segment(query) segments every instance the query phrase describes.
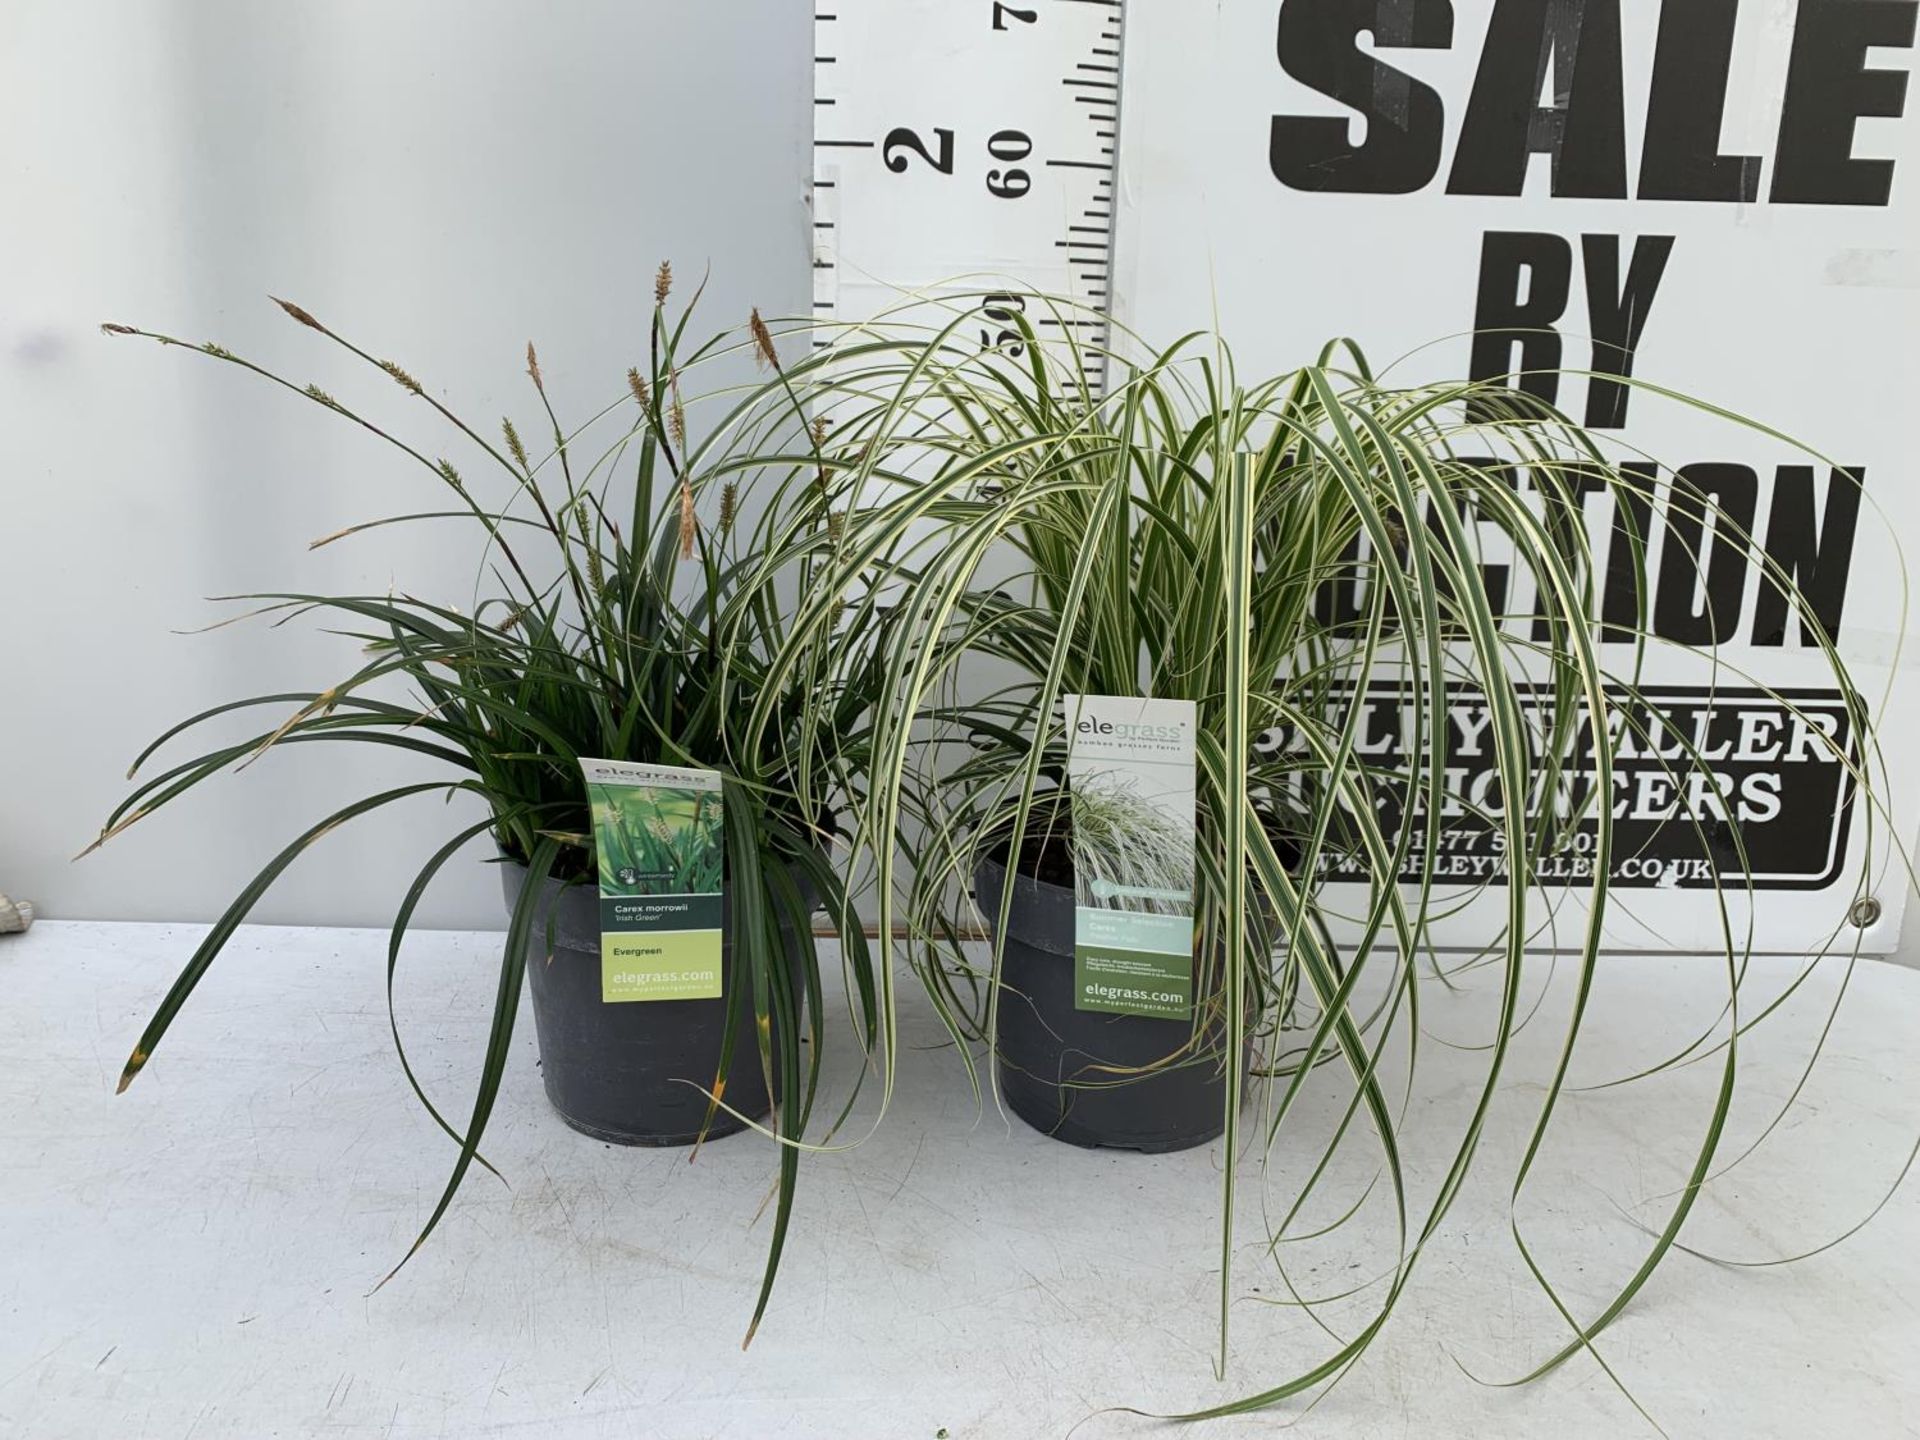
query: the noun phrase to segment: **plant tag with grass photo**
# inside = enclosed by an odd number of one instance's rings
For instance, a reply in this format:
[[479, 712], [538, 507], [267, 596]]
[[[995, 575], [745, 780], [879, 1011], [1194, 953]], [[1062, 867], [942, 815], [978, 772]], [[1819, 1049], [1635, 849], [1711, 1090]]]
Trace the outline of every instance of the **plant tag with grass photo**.
[[1076, 879], [1075, 1006], [1079, 1010], [1184, 1019], [1192, 1010], [1195, 843], [1195, 705], [1191, 701], [1083, 695], [1063, 696], [1068, 725], [1072, 855]]
[[589, 794], [599, 880], [603, 1002], [718, 998], [722, 993], [722, 896], [724, 841], [721, 776], [717, 772], [582, 758], [581, 763]]

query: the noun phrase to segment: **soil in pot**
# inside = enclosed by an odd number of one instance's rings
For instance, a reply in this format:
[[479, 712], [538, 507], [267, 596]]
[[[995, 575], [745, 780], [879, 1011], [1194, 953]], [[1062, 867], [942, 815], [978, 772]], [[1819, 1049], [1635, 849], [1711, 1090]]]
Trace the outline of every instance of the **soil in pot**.
[[[730, 911], [723, 905], [723, 990], [720, 998], [607, 1003], [601, 998], [602, 972], [597, 887], [546, 881], [533, 919], [527, 964], [544, 1084], [550, 1102], [570, 1127], [601, 1140], [628, 1145], [682, 1146], [712, 1139], [746, 1129], [745, 1121], [719, 1108], [707, 1124], [710, 1090], [718, 1073], [730, 994], [747, 977], [736, 974]], [[732, 1026], [733, 1041], [722, 1095], [729, 1106], [756, 1120], [773, 1107], [757, 1044], [752, 997], [744, 992]], [[525, 886], [526, 867], [504, 860], [499, 866], [509, 912]], [[804, 938], [782, 922], [783, 947], [799, 994]], [[550, 959], [546, 940], [550, 918], [553, 942]]]
[[[1001, 971], [1003, 983], [994, 1038], [999, 1087], [1010, 1109], [1038, 1131], [1078, 1146], [1160, 1153], [1204, 1145], [1224, 1130], [1226, 1075], [1223, 1059], [1225, 1031], [1220, 1005], [1198, 1001], [1211, 1018], [1197, 1028], [1192, 1020], [1103, 1013], [1076, 1008], [1074, 989], [1075, 890], [1070, 852], [1058, 828], [1043, 840], [1030, 837], [1015, 873]], [[1005, 847], [982, 858], [975, 875], [975, 894], [991, 925], [997, 923], [1008, 858]], [[1251, 1066], [1252, 1046], [1249, 1038], [1239, 1058], [1243, 1081]]]

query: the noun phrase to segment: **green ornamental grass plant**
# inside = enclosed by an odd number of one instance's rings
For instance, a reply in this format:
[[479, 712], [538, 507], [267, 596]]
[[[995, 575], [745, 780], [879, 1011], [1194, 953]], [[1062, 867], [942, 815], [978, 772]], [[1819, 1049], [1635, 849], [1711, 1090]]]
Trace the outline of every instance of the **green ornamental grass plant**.
[[[1321, 1353], [1246, 1396], [1187, 1418], [1249, 1410], [1323, 1387], [1360, 1359], [1402, 1300], [1475, 1164], [1515, 1038], [1528, 1020], [1529, 947], [1560, 948], [1577, 974], [1572, 1011], [1510, 1186], [1516, 1204], [1561, 1111], [1611, 915], [1632, 903], [1613, 888], [1615, 753], [1657, 739], [1679, 793], [1712, 767], [1689, 737], [1666, 729], [1641, 674], [1651, 646], [1645, 594], [1619, 614], [1583, 516], [1588, 494], [1625, 498], [1622, 515], [1690, 516], [1750, 555], [1849, 706], [1850, 744], [1825, 743], [1857, 787], [1865, 884], [1890, 849], [1871, 716], [1812, 606], [1735, 522], [1651, 467], [1624, 467], [1601, 441], [1528, 394], [1486, 384], [1388, 384], [1344, 341], [1292, 373], [1246, 384], [1218, 340], [1198, 334], [1143, 359], [1111, 354], [1105, 393], [1084, 393], [1076, 311], [1062, 301], [986, 297], [1019, 331], [995, 350], [974, 346], [979, 298], [952, 301], [951, 319], [865, 326], [795, 382], [838, 439], [845, 475], [832, 583], [802, 599], [789, 640], [829, 642], [845, 672], [885, 671], [860, 757], [870, 777], [855, 840], [874, 851], [881, 924], [903, 923], [915, 965], [983, 1092], [972, 1046], [995, 1044], [1013, 876], [1059, 866], [1058, 832], [1087, 814], [1067, 794], [1061, 696], [1082, 693], [1187, 699], [1199, 707], [1195, 1037], [1223, 1073], [1219, 1325], [1221, 1372], [1245, 1251], [1236, 1241], [1243, 1184], [1256, 1186], [1276, 1288], [1321, 1330]], [[1514, 1242], [1566, 1327], [1562, 1341], [1527, 1379], [1587, 1353], [1674, 1250], [1703, 1184], [1731, 1160], [1723, 1144], [1742, 1032], [1761, 1020], [1740, 1006], [1751, 932], [1735, 901], [1742, 882], [1723, 878], [1699, 897], [1721, 915], [1728, 992], [1723, 1021], [1669, 1063], [1711, 1066], [1719, 1078], [1690, 1171], [1650, 1228], [1633, 1274], [1599, 1305], [1576, 1303], [1538, 1263], [1517, 1220]], [[1465, 1124], [1445, 1137], [1437, 1184], [1408, 1172], [1406, 1109], [1420, 1066], [1423, 1004], [1471, 968], [1495, 980], [1499, 1008]], [[1349, 1222], [1364, 1210], [1398, 1238], [1359, 1291], [1316, 1294], [1287, 1270], [1291, 1246], [1321, 1233], [1327, 1210]], [[1674, 814], [1667, 836], [1728, 876], [1746, 872], [1740, 824], [1712, 802]], [[1446, 774], [1447, 728], [1464, 706], [1484, 716], [1495, 781], [1476, 799], [1459, 795]], [[1272, 1192], [1311, 1087], [1338, 1086], [1339, 1122], [1291, 1192]], [[1432, 922], [1476, 901], [1501, 916], [1498, 940], [1479, 956], [1446, 955], [1432, 943]], [[1505, 859], [1493, 877], [1469, 885], [1434, 879], [1447, 831], [1488, 834]], [[983, 858], [1011, 854], [984, 965], [960, 944], [978, 915], [964, 893]], [[1385, 760], [1362, 744], [1368, 697], [1386, 684], [1400, 696], [1404, 745]], [[1355, 1146], [1370, 1149], [1373, 1181], [1350, 1193], [1334, 1180]], [[1649, 534], [1629, 524], [1612, 561], [1640, 574]], [[1247, 1094], [1235, 1057], [1251, 1037], [1265, 1057]], [[1549, 878], [1575, 850], [1594, 861], [1580, 882]], [[1115, 846], [1072, 833], [1071, 865]], [[1703, 653], [1704, 674], [1767, 689]], [[1493, 562], [1507, 566], [1505, 594], [1486, 579]], [[1255, 916], [1276, 917], [1271, 947]]]
[[[421, 403], [459, 463], [380, 425], [346, 401], [223, 349], [114, 323], [106, 331], [180, 347], [251, 373], [361, 428], [437, 489], [446, 504], [352, 527], [317, 544], [391, 524], [467, 523], [484, 596], [472, 612], [422, 596], [286, 594], [245, 597], [278, 622], [315, 618], [360, 642], [365, 654], [352, 673], [320, 689], [231, 700], [175, 725], [137, 757], [135, 771], [208, 723], [264, 711], [271, 719], [253, 733], [174, 762], [147, 778], [109, 815], [98, 845], [212, 779], [282, 746], [341, 743], [401, 748], [440, 774], [357, 799], [310, 825], [246, 884], [190, 958], [126, 1062], [122, 1090], [148, 1065], [175, 1017], [255, 904], [307, 848], [359, 816], [417, 797], [475, 796], [485, 814], [450, 825], [446, 842], [425, 858], [394, 918], [387, 958], [388, 1007], [404, 940], [423, 892], [448, 863], [484, 836], [528, 877], [511, 911], [484, 1065], [465, 1120], [444, 1116], [415, 1080], [394, 1019], [394, 1040], [410, 1083], [458, 1154], [409, 1258], [445, 1215], [479, 1151], [506, 1067], [529, 956], [551, 950], [534, 921], [544, 880], [591, 885], [598, 876], [581, 757], [718, 769], [723, 776], [724, 858], [716, 825], [695, 827], [692, 847], [671, 848], [636, 816], [618, 830], [626, 851], [597, 861], [682, 871], [690, 887], [724, 868], [739, 966], [728, 1006], [750, 1005], [781, 1146], [768, 1260], [752, 1325], [764, 1314], [785, 1239], [804, 1137], [814, 1116], [828, 1031], [807, 886], [826, 914], [845, 973], [850, 1041], [864, 1053], [877, 1043], [884, 972], [869, 949], [831, 844], [834, 804], [857, 791], [860, 714], [869, 702], [854, 683], [823, 693], [806, 647], [787, 647], [780, 585], [803, 585], [832, 543], [818, 496], [800, 494], [797, 514], [767, 504], [753, 465], [734, 456], [776, 447], [751, 425], [795, 428], [779, 376], [710, 394], [697, 412], [687, 398], [712, 368], [753, 355], [777, 362], [772, 335], [756, 313], [744, 329], [696, 344], [686, 334], [693, 307], [670, 308], [671, 271], [661, 265], [644, 350], [618, 400], [573, 430], [558, 419], [532, 345], [526, 357], [540, 440], [530, 444], [511, 418], [493, 430], [466, 422], [401, 365], [361, 349], [297, 305], [278, 302], [300, 326], [357, 357]], [[790, 568], [777, 577], [759, 558], [775, 532]], [[781, 925], [804, 939], [799, 967], [782, 962]], [[716, 1076], [708, 1121], [726, 1104]], [[748, 736], [736, 719], [750, 711], [760, 718]]]

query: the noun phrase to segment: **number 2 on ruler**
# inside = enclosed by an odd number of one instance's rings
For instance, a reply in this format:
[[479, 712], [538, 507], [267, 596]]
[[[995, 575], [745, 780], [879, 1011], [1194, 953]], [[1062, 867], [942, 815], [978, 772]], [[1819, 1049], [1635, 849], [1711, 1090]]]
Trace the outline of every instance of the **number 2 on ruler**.
[[[887, 169], [897, 174], [905, 173], [909, 168], [908, 152], [918, 156], [941, 175], [953, 174], [955, 133], [951, 128], [937, 127], [933, 129], [937, 152], [930, 150], [918, 132], [902, 125], [890, 130], [883, 141], [881, 153]], [[989, 157], [1004, 163], [1025, 160], [1033, 152], [1032, 140], [1025, 131], [1003, 128], [988, 140], [986, 147]], [[1028, 170], [1014, 167], [1009, 163], [1008, 168], [987, 170], [985, 180], [986, 190], [997, 198], [1016, 199], [1026, 194], [1032, 185]]]
[[905, 173], [910, 162], [902, 151], [913, 151], [942, 175], [952, 174], [953, 160], [954, 132], [947, 128], [936, 128], [933, 132], [938, 142], [938, 159], [928, 150], [925, 143], [915, 131], [906, 127], [897, 127], [887, 133], [882, 148], [882, 157], [887, 168], [896, 173]]

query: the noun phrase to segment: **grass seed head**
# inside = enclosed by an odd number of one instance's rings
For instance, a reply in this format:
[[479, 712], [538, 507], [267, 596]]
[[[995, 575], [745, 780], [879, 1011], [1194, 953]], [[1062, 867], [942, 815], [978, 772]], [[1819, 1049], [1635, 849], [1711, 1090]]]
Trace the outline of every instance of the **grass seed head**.
[[502, 425], [504, 439], [510, 455], [523, 470], [530, 470], [530, 464], [526, 450], [510, 418], [503, 418]]
[[756, 362], [760, 366], [778, 371], [780, 367], [778, 356], [769, 330], [756, 307], [750, 313], [749, 327], [755, 344]]
[[380, 368], [411, 394], [418, 396], [423, 394], [423, 388], [420, 383], [398, 364], [391, 360], [381, 360], [379, 364]]
[[603, 560], [598, 545], [593, 536], [590, 515], [586, 500], [576, 501], [574, 512], [583, 544], [586, 550], [586, 563], [591, 591], [596, 601], [603, 601], [605, 592], [605, 576]]
[[293, 302], [274, 297], [274, 301], [285, 313], [298, 322], [312, 329], [325, 332], [325, 327], [306, 310]]

